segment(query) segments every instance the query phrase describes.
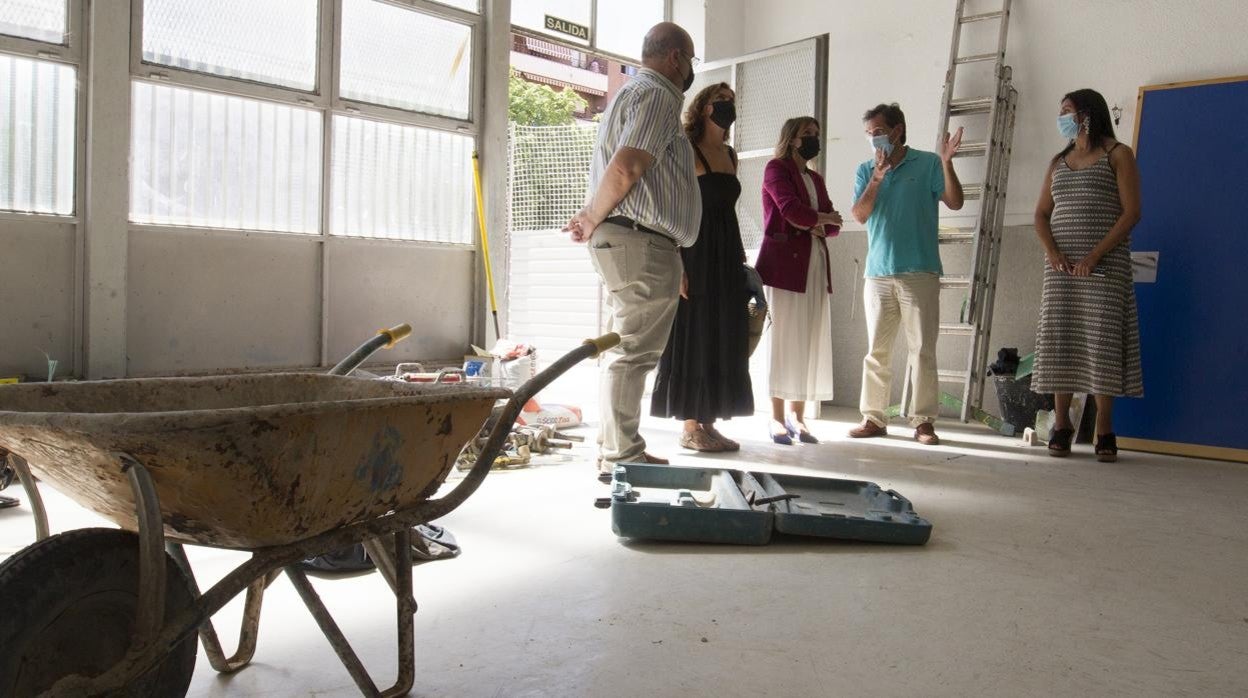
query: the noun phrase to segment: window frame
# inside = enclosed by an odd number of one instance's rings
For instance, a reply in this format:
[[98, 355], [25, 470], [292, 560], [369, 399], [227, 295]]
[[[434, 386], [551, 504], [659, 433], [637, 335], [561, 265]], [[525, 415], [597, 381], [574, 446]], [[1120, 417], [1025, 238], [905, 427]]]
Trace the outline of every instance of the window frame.
[[[132, 81], [150, 82], [291, 105], [319, 111], [322, 116], [322, 148], [320, 168], [321, 210], [317, 233], [277, 232], [273, 234], [330, 240], [379, 241], [391, 244], [432, 245], [462, 248], [475, 247], [475, 233], [470, 244], [419, 240], [341, 236], [330, 234], [332, 195], [333, 116], [339, 115], [448, 132], [472, 137], [474, 149], [479, 149], [481, 116], [484, 102], [484, 79], [485, 37], [484, 16], [479, 12], [470, 12], [429, 0], [373, 0], [467, 26], [470, 31], [470, 40], [469, 115], [464, 119], [437, 115], [345, 98], [340, 93], [339, 84], [342, 50], [343, 0], [318, 0], [317, 66], [313, 89], [307, 90], [209, 74], [144, 61], [142, 57], [144, 0], [131, 0], [131, 24], [130, 72]], [[130, 225], [141, 225], [145, 228], [193, 228], [179, 225], [138, 224], [131, 220]], [[477, 225], [477, 212], [473, 210], [472, 225]], [[270, 234], [266, 231], [239, 230], [261, 234]]]
[[[67, 7], [65, 43], [59, 44], [0, 34], [0, 54], [70, 66], [75, 70], [77, 84], [75, 93], [74, 160], [72, 210], [66, 215], [51, 213], [0, 209], [0, 218], [8, 220], [26, 220], [39, 219], [51, 222], [80, 224], [85, 195], [86, 125], [85, 63], [82, 38], [86, 24], [86, 3], [82, 0], [65, 0]], [[77, 234], [81, 238], [81, 230]]]
[[31, 58], [54, 61], [77, 65], [81, 64], [83, 47], [81, 39], [85, 30], [84, 4], [83, 0], [65, 0], [67, 11], [66, 32], [64, 36], [65, 43], [44, 42], [39, 40], [0, 34], [0, 52]]

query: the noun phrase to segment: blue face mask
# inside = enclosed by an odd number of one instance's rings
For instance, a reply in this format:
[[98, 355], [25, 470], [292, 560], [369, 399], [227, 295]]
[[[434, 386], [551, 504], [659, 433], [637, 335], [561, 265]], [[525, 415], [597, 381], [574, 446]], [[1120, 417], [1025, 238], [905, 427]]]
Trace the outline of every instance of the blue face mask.
[[1079, 127], [1074, 114], [1062, 114], [1057, 119], [1057, 127], [1060, 137], [1067, 139], [1075, 139], [1079, 132]]
[[894, 147], [886, 133], [868, 138], [873, 153], [878, 150], [883, 150], [885, 157], [890, 156]]

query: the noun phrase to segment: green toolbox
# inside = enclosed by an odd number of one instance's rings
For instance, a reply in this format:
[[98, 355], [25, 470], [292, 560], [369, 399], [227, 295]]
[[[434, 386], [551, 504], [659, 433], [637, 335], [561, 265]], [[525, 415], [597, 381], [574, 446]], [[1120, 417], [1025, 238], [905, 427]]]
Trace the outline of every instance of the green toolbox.
[[774, 532], [802, 536], [885, 543], [921, 545], [929, 541], [932, 525], [915, 512], [909, 500], [892, 490], [884, 490], [874, 483], [834, 478], [788, 475], [710, 468], [663, 466], [625, 463], [615, 466], [610, 504], [613, 531], [622, 538], [756, 545], [768, 544]]

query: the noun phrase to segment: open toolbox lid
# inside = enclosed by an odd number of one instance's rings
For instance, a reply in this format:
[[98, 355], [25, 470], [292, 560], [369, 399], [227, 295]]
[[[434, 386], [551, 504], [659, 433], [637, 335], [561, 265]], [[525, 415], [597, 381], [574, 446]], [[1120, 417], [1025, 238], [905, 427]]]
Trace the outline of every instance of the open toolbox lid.
[[614, 471], [611, 503], [613, 532], [622, 537], [634, 538], [762, 545], [768, 543], [774, 530], [793, 535], [888, 543], [922, 545], [930, 538], [932, 524], [918, 515], [907, 498], [892, 490], [884, 490], [874, 483], [833, 478], [787, 475], [722, 469], [636, 464], [618, 464]]

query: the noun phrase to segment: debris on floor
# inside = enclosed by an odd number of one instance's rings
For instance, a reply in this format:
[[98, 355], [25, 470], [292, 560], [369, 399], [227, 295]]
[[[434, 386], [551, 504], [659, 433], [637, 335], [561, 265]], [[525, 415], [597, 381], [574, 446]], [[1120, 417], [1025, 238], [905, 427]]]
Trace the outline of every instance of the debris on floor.
[[[553, 426], [546, 424], [536, 424], [522, 425], [517, 424], [507, 437], [501, 453], [494, 461], [493, 468], [509, 468], [529, 466], [534, 455], [547, 455], [557, 450], [571, 449], [574, 442], [584, 442], [584, 437], [557, 431]], [[485, 445], [485, 437], [480, 435], [465, 447], [457, 459], [456, 466], [462, 471], [470, 468]]]

